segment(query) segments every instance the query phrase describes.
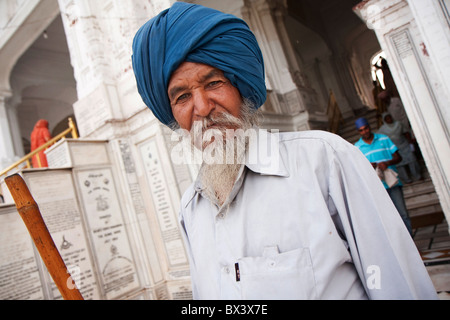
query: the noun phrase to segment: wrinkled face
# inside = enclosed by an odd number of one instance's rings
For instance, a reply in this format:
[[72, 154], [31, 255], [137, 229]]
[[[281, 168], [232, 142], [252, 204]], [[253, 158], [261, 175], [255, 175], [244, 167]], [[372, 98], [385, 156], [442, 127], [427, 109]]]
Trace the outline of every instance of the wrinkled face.
[[242, 98], [237, 88], [233, 86], [230, 82], [224, 75], [222, 71], [208, 65], [189, 62], [184, 62], [179, 67], [172, 75], [168, 87], [168, 94], [173, 114], [175, 119], [182, 129], [191, 130], [192, 126], [195, 121], [201, 121], [208, 116], [213, 117], [223, 113], [228, 113], [235, 117], [239, 118], [242, 102]]

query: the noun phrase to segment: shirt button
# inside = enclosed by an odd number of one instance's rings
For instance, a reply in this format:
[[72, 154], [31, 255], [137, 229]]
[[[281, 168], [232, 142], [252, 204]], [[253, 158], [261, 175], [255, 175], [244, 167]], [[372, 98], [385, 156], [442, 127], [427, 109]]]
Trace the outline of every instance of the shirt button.
[[223, 267], [223, 269], [224, 273], [230, 274], [228, 273], [230, 273], [230, 269], [227, 265], [226, 267]]

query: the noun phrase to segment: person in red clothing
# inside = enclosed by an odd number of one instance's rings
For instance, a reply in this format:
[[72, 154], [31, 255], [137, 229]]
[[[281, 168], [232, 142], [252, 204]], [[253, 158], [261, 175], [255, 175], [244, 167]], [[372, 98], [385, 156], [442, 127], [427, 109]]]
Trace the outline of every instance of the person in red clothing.
[[[31, 134], [31, 151], [35, 150], [44, 144], [51, 139], [51, 135], [48, 128], [48, 121], [43, 119], [36, 122], [34, 129]], [[32, 157], [32, 166], [35, 168], [44, 167], [48, 167], [48, 164], [46, 156], [44, 153], [44, 149]]]

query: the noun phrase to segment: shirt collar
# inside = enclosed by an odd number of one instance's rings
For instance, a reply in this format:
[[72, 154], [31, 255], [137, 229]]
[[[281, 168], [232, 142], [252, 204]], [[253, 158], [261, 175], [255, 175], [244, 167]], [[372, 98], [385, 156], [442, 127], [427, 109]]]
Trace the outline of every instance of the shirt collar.
[[[245, 166], [253, 172], [263, 175], [273, 175], [283, 177], [289, 177], [290, 174], [285, 165], [287, 152], [285, 145], [280, 143], [280, 139], [279, 132], [272, 133], [264, 129], [252, 128], [253, 131], [248, 135], [249, 139], [249, 146], [246, 153]], [[196, 192], [200, 192], [204, 189], [198, 176], [194, 184], [194, 188]]]
[[379, 134], [375, 133], [373, 133], [373, 137], [374, 135], [372, 142], [371, 144], [370, 142], [370, 144], [364, 141], [362, 137], [359, 138], [361, 139], [359, 139], [361, 144], [370, 145], [374, 144], [372, 143], [379, 139], [380, 135], [379, 137]]
[[[289, 172], [286, 166], [287, 152], [286, 146], [280, 142], [280, 135], [278, 131], [273, 133], [263, 129], [254, 128], [254, 131], [248, 135], [250, 139], [248, 149], [246, 153], [245, 165], [249, 170], [262, 175], [270, 175], [282, 177], [289, 177]], [[201, 194], [204, 188], [198, 175], [194, 183], [194, 191], [187, 202], [186, 207], [192, 200], [196, 194]], [[240, 169], [238, 180], [242, 178], [243, 173], [243, 168]]]
[[288, 178], [289, 174], [285, 164], [287, 151], [285, 145], [280, 143], [280, 139], [279, 132], [275, 132], [273, 133], [263, 129], [255, 129], [256, 134], [251, 136], [245, 164], [251, 171], [265, 175], [275, 175]]

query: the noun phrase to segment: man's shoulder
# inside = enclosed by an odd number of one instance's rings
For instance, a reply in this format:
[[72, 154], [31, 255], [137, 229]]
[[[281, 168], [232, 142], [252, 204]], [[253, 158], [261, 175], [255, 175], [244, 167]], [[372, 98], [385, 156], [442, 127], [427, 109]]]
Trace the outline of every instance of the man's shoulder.
[[385, 146], [389, 146], [393, 144], [392, 140], [390, 139], [388, 135], [383, 134], [379, 133], [374, 133], [374, 138], [375, 144]]
[[287, 141], [299, 139], [297, 140], [303, 140], [308, 139], [306, 140], [315, 139], [322, 140], [326, 141], [341, 140], [343, 139], [339, 136], [335, 134], [331, 133], [327, 131], [317, 130], [307, 130], [303, 131], [299, 131], [281, 132], [279, 133], [280, 137], [280, 141]]
[[356, 141], [354, 145], [359, 148], [363, 146], [364, 144], [365, 146], [365, 143], [362, 138], [361, 136], [358, 140], [359, 141]]
[[389, 139], [389, 138], [386, 134], [380, 133], [373, 133], [375, 138], [380, 139]]
[[280, 142], [287, 144], [287, 143], [292, 142], [305, 143], [305, 144], [313, 142], [320, 143], [326, 146], [328, 146], [334, 149], [338, 149], [343, 146], [347, 146], [351, 144], [340, 136], [330, 132], [319, 130], [306, 130], [308, 131], [288, 132], [280, 132]]

